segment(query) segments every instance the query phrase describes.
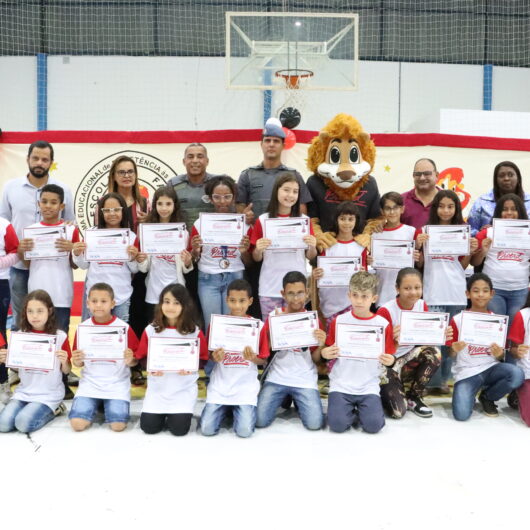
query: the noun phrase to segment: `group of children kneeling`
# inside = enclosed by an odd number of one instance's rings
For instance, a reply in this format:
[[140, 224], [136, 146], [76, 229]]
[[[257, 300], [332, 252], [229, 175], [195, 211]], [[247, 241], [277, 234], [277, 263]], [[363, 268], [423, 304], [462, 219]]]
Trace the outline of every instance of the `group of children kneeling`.
[[[278, 410], [286, 398], [292, 398], [303, 425], [310, 430], [320, 430], [325, 423], [318, 383], [317, 363], [327, 362], [330, 383], [326, 421], [331, 431], [342, 432], [357, 426], [369, 433], [377, 433], [385, 424], [384, 410], [393, 418], [401, 418], [408, 409], [423, 417], [432, 417], [432, 412], [422, 400], [424, 388], [441, 364], [440, 349], [430, 346], [405, 346], [398, 343], [401, 310], [429, 311], [422, 297], [422, 278], [418, 269], [406, 268], [399, 271], [396, 282], [397, 296], [373, 313], [371, 309], [377, 300], [378, 278], [362, 270], [351, 277], [349, 288], [350, 310], [339, 315], [332, 321], [327, 333], [321, 328], [314, 331], [318, 346], [271, 351], [269, 344], [269, 320], [260, 325], [259, 352], [247, 347], [234, 363], [234, 354], [218, 349], [209, 352], [206, 339], [196, 322], [194, 305], [186, 288], [179, 284], [169, 284], [161, 292], [152, 323], [144, 331], [139, 341], [127, 324], [112, 313], [115, 303], [113, 289], [106, 283], [95, 283], [89, 290], [87, 304], [92, 316], [83, 325], [95, 326], [120, 325], [127, 329], [127, 346], [121, 360], [90, 360], [77, 347], [77, 334], [71, 351], [66, 334], [57, 328], [54, 307], [46, 290], [35, 290], [27, 296], [20, 320], [21, 332], [54, 334], [58, 336], [55, 367], [52, 371], [19, 369], [20, 382], [12, 398], [0, 413], [0, 432], [37, 430], [65, 410], [62, 375], [70, 372], [72, 365], [82, 369], [82, 376], [69, 414], [70, 424], [75, 431], [83, 431], [91, 425], [99, 409], [103, 407], [105, 420], [113, 431], [124, 431], [129, 420], [130, 390], [130, 369], [146, 358], [151, 337], [181, 337], [199, 339], [201, 364], [211, 359], [215, 364], [207, 389], [206, 403], [200, 418], [201, 433], [208, 436], [217, 434], [227, 414], [232, 413], [235, 433], [241, 437], [249, 437], [256, 427], [268, 427], [274, 420]], [[458, 314], [451, 320], [446, 336], [451, 355], [456, 358], [453, 370], [455, 381], [452, 404], [455, 420], [466, 420], [471, 416], [477, 393], [486, 415], [497, 415], [496, 401], [517, 389], [521, 418], [530, 426], [530, 363], [527, 357], [530, 328], [530, 295], [524, 308], [516, 315], [510, 330], [511, 354], [518, 364], [503, 362], [504, 345], [494, 344], [487, 348], [469, 345], [459, 339], [462, 314]], [[176, 372], [150, 372], [139, 425], [145, 433], [154, 434], [166, 429], [179, 437], [189, 432], [198, 394], [198, 372]], [[343, 358], [335, 340], [337, 323], [367, 325], [367, 321], [384, 329], [384, 353], [376, 360]], [[284, 307], [273, 312], [297, 313], [305, 311], [308, 293], [306, 276], [293, 270], [282, 277]], [[486, 313], [494, 293], [490, 277], [478, 272], [469, 278], [466, 291], [470, 311]], [[238, 278], [228, 286], [226, 301], [231, 316], [245, 317], [253, 300], [250, 284]], [[259, 365], [267, 365], [260, 386], [258, 371]], [[7, 349], [1, 349], [0, 363], [6, 363]]]

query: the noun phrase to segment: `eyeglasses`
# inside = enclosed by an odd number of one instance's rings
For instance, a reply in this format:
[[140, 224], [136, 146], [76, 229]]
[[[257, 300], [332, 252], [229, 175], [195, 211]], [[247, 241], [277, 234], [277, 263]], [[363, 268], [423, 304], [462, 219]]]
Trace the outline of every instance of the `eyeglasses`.
[[428, 177], [432, 176], [433, 172], [434, 171], [416, 171], [412, 173], [414, 177], [421, 177], [422, 175], [426, 177]]
[[387, 206], [383, 207], [383, 211], [387, 213], [391, 213], [397, 211], [402, 207], [398, 205], [394, 206]]
[[231, 201], [233, 198], [233, 194], [228, 194], [224, 195], [218, 194], [213, 194], [212, 197], [213, 200], [218, 201], [224, 200], [227, 201]]
[[102, 208], [101, 211], [104, 214], [114, 214], [119, 213], [121, 212], [123, 208], [121, 207], [116, 207], [114, 208]]
[[127, 176], [131, 176], [135, 175], [135, 170], [131, 169], [129, 170], [120, 170], [116, 171], [116, 173], [117, 175], [122, 177]]

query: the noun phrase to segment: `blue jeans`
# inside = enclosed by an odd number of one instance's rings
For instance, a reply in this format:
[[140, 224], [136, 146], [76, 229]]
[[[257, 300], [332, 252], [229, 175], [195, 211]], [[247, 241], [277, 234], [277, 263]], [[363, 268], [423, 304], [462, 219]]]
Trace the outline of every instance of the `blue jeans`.
[[341, 392], [334, 391], [329, 393], [328, 400], [328, 424], [331, 431], [341, 433], [353, 426], [360, 425], [365, 432], [372, 434], [379, 432], [385, 426], [385, 420], [384, 413], [380, 396], [375, 394], [359, 395], [346, 394]]
[[210, 318], [212, 314], [228, 314], [229, 310], [226, 302], [227, 290], [229, 284], [234, 280], [243, 278], [243, 271], [233, 272], [223, 272], [215, 274], [206, 273], [198, 271], [198, 293], [202, 309], [204, 320], [206, 330], [210, 323]]
[[321, 428], [323, 423], [323, 413], [319, 390], [308, 388], [291, 387], [269, 382], [265, 382], [258, 397], [256, 427], [267, 427], [274, 421], [277, 411], [285, 397], [290, 395], [293, 399], [304, 427], [311, 430], [317, 430]]
[[0, 432], [9, 432], [15, 429], [24, 433], [31, 433], [41, 428], [54, 418], [54, 411], [44, 404], [37, 402], [29, 402], [12, 399], [0, 413]]
[[105, 423], [127, 423], [130, 417], [129, 412], [129, 402], [124, 400], [114, 399], [103, 399], [80, 396], [74, 398], [69, 416], [69, 419], [76, 418], [80, 418], [92, 422], [97, 411], [98, 405], [102, 402], [104, 406]]
[[465, 421], [471, 416], [477, 393], [482, 387], [486, 398], [492, 401], [497, 401], [507, 394], [521, 386], [524, 381], [524, 373], [519, 367], [511, 364], [503, 363], [497, 363], [486, 370], [474, 376], [459, 381], [455, 384], [453, 392], [452, 405], [453, 415], [456, 420]]
[[29, 270], [19, 269], [11, 266], [9, 282], [11, 293], [12, 323], [11, 331], [18, 331], [19, 315], [23, 308], [24, 300], [28, 293]]
[[[452, 360], [449, 354], [449, 347], [445, 346], [440, 346], [442, 358], [440, 367], [434, 374], [426, 388], [437, 388], [447, 383], [451, 376]], [[449, 313], [449, 320], [466, 308], [463, 306], [456, 306], [454, 305], [440, 306], [433, 305], [428, 307], [430, 312], [444, 312]]]
[[233, 420], [234, 430], [237, 436], [244, 438], [250, 437], [254, 431], [256, 420], [256, 406], [250, 405], [229, 405], [206, 403], [202, 413], [200, 422], [202, 435], [209, 436], [218, 434], [221, 424], [230, 408], [233, 412]]

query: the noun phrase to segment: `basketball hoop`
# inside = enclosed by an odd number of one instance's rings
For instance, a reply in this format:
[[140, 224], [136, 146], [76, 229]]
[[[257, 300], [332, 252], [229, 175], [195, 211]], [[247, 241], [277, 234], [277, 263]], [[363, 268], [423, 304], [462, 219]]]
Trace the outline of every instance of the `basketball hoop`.
[[304, 69], [293, 68], [291, 69], [285, 69], [279, 70], [274, 74], [278, 78], [283, 78], [285, 85], [288, 90], [294, 90], [306, 87], [309, 82], [310, 78], [313, 77], [314, 73], [313, 71]]

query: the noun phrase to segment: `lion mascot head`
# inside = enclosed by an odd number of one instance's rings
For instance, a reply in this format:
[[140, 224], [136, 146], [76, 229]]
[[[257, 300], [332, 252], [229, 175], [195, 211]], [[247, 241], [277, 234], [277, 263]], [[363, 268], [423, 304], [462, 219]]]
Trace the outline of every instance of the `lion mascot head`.
[[368, 133], [364, 131], [361, 125], [356, 119], [349, 115], [342, 113], [335, 116], [312, 141], [308, 151], [307, 167], [314, 174], [320, 177], [328, 188], [334, 192], [340, 200], [352, 200], [367, 181], [374, 165], [376, 148]]

